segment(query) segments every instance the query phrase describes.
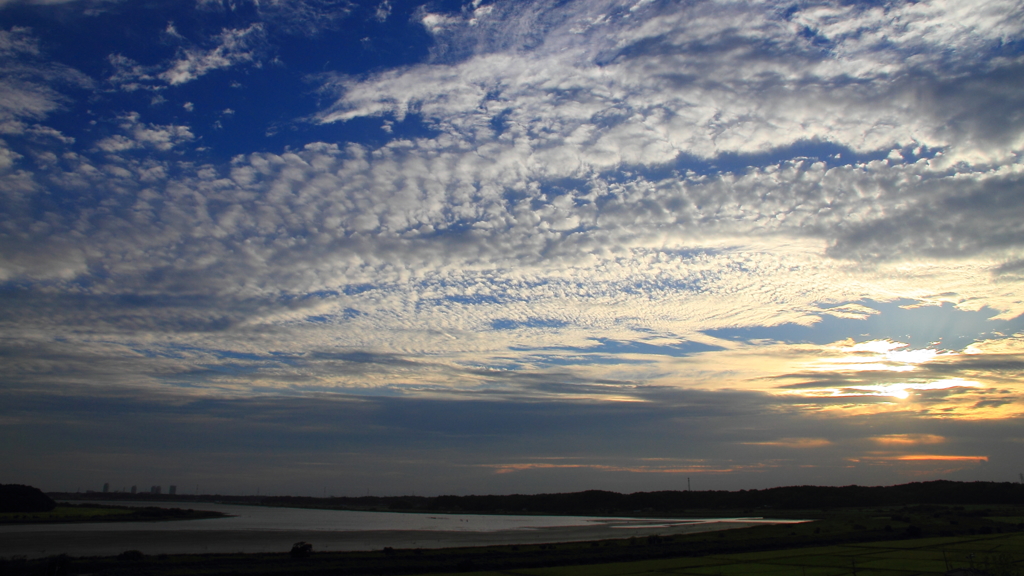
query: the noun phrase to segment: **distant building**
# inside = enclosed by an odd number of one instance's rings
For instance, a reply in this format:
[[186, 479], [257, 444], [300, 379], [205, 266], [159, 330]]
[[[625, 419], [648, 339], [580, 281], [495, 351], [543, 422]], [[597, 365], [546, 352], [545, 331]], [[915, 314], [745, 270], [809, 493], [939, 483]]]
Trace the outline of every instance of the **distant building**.
[[152, 486], [150, 490], [151, 495], [152, 494], [161, 494], [162, 490], [161, 486], [157, 485], [158, 486]]
[[133, 485], [130, 490], [131, 494], [136, 494], [137, 492], [137, 486], [135, 485]]
[[102, 491], [104, 493], [108, 493], [109, 491], [109, 483], [104, 483]]
[[169, 495], [175, 495], [176, 493], [176, 485], [170, 485], [169, 488]]

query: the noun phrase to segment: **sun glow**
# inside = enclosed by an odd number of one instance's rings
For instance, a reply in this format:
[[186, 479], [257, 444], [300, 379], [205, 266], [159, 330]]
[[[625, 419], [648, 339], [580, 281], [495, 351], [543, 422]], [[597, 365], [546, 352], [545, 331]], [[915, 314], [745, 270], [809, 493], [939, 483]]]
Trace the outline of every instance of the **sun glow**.
[[941, 356], [955, 356], [954, 352], [941, 352], [933, 348], [915, 349], [907, 349], [907, 344], [890, 340], [879, 340], [857, 343], [848, 340], [829, 347], [839, 355], [818, 359], [810, 368], [816, 371], [840, 371], [847, 372], [876, 371], [911, 372], [919, 365], [933, 360]]
[[924, 383], [903, 383], [860, 385], [837, 387], [828, 387], [809, 389], [790, 390], [779, 392], [780, 394], [797, 395], [808, 397], [888, 397], [903, 400], [909, 399], [914, 391], [943, 390], [958, 388], [979, 388], [983, 386], [978, 382], [960, 379], [946, 379]]

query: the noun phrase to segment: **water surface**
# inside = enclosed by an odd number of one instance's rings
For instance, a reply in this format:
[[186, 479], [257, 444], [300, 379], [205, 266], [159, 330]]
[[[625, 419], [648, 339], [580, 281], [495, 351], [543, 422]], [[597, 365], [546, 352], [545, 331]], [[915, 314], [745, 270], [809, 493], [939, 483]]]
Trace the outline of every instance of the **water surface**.
[[397, 548], [430, 548], [579, 541], [657, 534], [664, 535], [725, 529], [763, 523], [793, 522], [755, 518], [673, 519], [566, 516], [444, 514], [422, 514], [269, 507], [201, 502], [143, 502], [128, 505], [211, 510], [231, 515], [224, 518], [178, 521], [19, 525], [0, 526], [0, 558], [18, 555], [37, 557], [64, 553], [76, 556], [113, 555], [128, 550], [139, 550], [147, 554], [235, 552], [287, 552], [295, 541], [313, 542], [315, 551], [344, 551], [380, 549], [386, 546]]

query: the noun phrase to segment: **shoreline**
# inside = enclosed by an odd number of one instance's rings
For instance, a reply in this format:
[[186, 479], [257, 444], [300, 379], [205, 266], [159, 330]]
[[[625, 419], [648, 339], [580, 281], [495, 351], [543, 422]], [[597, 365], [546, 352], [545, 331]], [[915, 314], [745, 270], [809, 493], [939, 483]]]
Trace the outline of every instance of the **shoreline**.
[[638, 537], [678, 535], [717, 531], [761, 525], [767, 522], [714, 522], [649, 525], [633, 527], [619, 527], [608, 525], [557, 527], [489, 532], [394, 530], [360, 531], [272, 530], [118, 530], [72, 531], [56, 529], [17, 533], [5, 533], [0, 541], [0, 558], [22, 556], [31, 559], [64, 554], [76, 557], [93, 557], [114, 556], [129, 550], [138, 550], [147, 555], [172, 554], [239, 553], [286, 553], [296, 541], [310, 542], [316, 552], [348, 552], [380, 550], [386, 547], [397, 549], [430, 549], [580, 542]]
[[176, 507], [138, 506], [85, 503], [81, 504], [60, 502], [52, 511], [38, 512], [0, 513], [0, 527], [17, 526], [24, 528], [39, 526], [49, 526], [136, 523], [165, 522], [173, 522], [225, 518], [230, 516], [218, 511], [187, 509]]

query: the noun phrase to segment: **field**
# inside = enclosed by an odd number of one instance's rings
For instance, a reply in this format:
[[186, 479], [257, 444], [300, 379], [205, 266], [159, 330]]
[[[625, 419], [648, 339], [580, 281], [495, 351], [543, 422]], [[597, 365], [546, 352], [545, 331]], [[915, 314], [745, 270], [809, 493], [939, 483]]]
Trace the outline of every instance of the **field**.
[[76, 505], [60, 505], [48, 512], [10, 512], [0, 513], [0, 524], [50, 524], [96, 522], [119, 522], [142, 521], [183, 520], [222, 517], [221, 513], [199, 510], [186, 510], [175, 508], [158, 508], [152, 507], [136, 508], [105, 505], [80, 504]]
[[941, 576], [951, 569], [971, 567], [984, 570], [993, 576], [1018, 576], [1024, 567], [1024, 533], [963, 538], [938, 538], [881, 542], [853, 545], [807, 548], [764, 552], [607, 564], [506, 571], [474, 572], [473, 576], [621, 576], [670, 574], [676, 576], [739, 576], [752, 575], [843, 576], [847, 575], [866, 576]]
[[58, 505], [54, 510], [47, 512], [10, 512], [0, 513], [0, 523], [6, 524], [15, 523], [56, 523], [90, 521], [100, 518], [107, 520], [129, 515], [132, 513], [132, 509], [126, 507], [96, 506], [76, 506]]

